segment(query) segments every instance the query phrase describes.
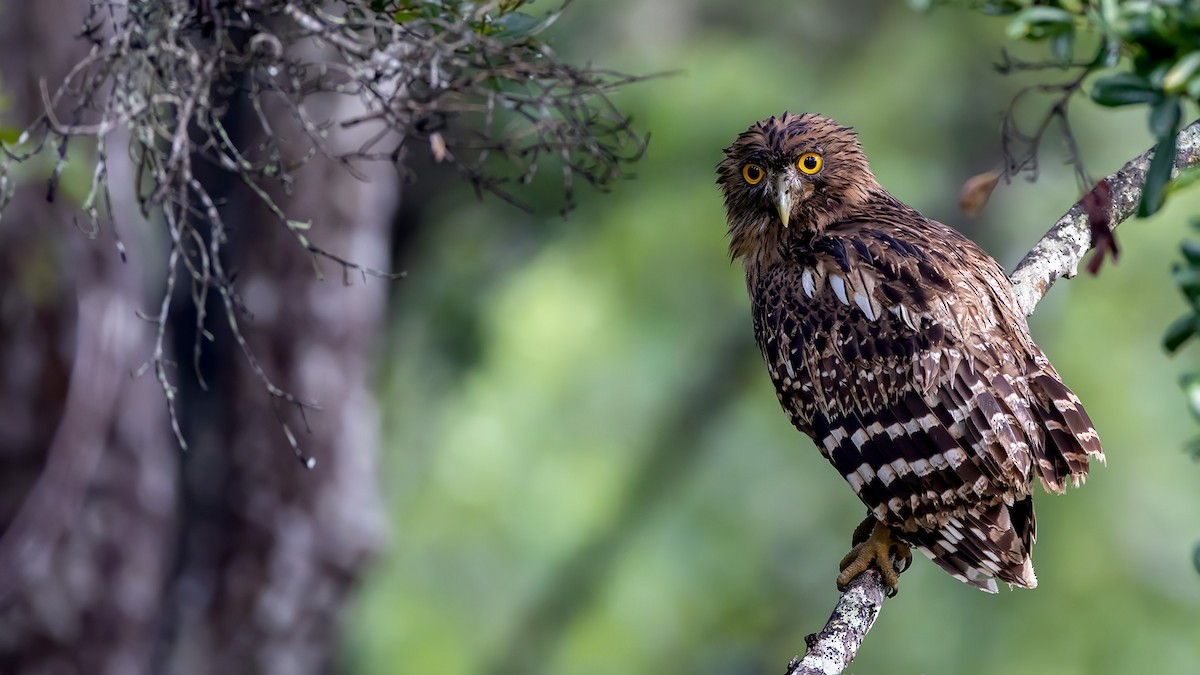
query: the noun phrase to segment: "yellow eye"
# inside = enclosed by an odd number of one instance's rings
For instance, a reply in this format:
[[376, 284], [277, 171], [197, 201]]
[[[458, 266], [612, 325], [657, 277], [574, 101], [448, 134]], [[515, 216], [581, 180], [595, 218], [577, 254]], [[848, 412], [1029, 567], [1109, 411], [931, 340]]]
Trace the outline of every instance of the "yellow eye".
[[754, 185], [760, 182], [763, 178], [765, 174], [761, 166], [752, 163], [744, 165], [742, 172], [743, 177], [746, 182], [751, 185]]
[[813, 152], [809, 152], [802, 155], [797, 163], [798, 168], [804, 173], [810, 175], [817, 173], [822, 168], [822, 157], [818, 154]]

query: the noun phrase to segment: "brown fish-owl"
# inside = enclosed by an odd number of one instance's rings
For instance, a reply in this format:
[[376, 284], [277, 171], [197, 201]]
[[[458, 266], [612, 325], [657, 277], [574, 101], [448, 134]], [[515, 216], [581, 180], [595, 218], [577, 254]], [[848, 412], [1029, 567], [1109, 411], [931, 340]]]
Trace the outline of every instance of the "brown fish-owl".
[[997, 579], [1020, 587], [1037, 585], [1030, 555], [1036, 536], [1032, 491], [1036, 481], [1055, 494], [1086, 479], [1090, 456], [1104, 461], [1099, 439], [1085, 410], [1032, 339], [1003, 269], [971, 240], [897, 200], [877, 183], [856, 136], [849, 128], [815, 114], [785, 115], [754, 124], [728, 147], [716, 173], [725, 201], [732, 256], [743, 260], [752, 307], [754, 333], [782, 406], [794, 425], [809, 436], [870, 510], [841, 566], [838, 587], [875, 564], [893, 590], [898, 576], [888, 561], [890, 552], [908, 558], [908, 546], [916, 547], [954, 577], [994, 593]]

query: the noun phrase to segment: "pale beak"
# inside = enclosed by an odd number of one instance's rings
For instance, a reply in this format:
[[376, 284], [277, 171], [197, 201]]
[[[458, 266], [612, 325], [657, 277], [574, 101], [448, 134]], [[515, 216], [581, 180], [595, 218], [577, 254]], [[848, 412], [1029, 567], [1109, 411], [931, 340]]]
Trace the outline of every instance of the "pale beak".
[[789, 177], [785, 172], [777, 177], [775, 185], [775, 196], [778, 213], [784, 227], [788, 226], [793, 203]]

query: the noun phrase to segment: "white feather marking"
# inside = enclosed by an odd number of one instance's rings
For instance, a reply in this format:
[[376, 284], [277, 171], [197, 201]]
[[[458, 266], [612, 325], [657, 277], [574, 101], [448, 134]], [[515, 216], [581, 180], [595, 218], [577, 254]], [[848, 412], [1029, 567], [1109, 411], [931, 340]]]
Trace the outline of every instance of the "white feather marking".
[[861, 492], [864, 482], [861, 476], [857, 472], [853, 472], [844, 476], [856, 494], [861, 494]]
[[862, 477], [864, 481], [868, 481], [875, 477], [875, 473], [872, 468], [868, 463], [863, 463], [857, 468], [856, 472]]
[[838, 299], [845, 305], [849, 306], [849, 300], [846, 291], [844, 278], [838, 275], [830, 275], [830, 285]]
[[850, 439], [857, 449], [861, 449], [862, 447], [869, 438], [868, 434], [863, 429], [858, 429], [851, 435]]
[[946, 460], [949, 462], [950, 466], [956, 469], [966, 461], [967, 461], [967, 454], [960, 448], [952, 448], [944, 453]]
[[899, 458], [890, 463], [890, 464], [899, 476], [903, 476], [913, 471], [903, 458]]
[[881, 482], [886, 486], [890, 485], [896, 478], [896, 473], [891, 465], [886, 464], [879, 467], [877, 474]]
[[863, 312], [870, 321], [875, 321], [877, 316], [868, 297], [862, 293], [854, 293], [854, 299], [856, 304]]
[[811, 298], [814, 297], [816, 291], [814, 278], [812, 272], [809, 270], [805, 270], [802, 274], [802, 283], [803, 289], [806, 295]]
[[1061, 412], [1074, 411], [1076, 410], [1076, 406], [1070, 401], [1063, 399], [1055, 399], [1053, 402], [1056, 409]]
[[925, 476], [929, 474], [931, 470], [931, 465], [926, 459], [919, 459], [912, 462], [910, 465], [913, 471], [919, 476]]

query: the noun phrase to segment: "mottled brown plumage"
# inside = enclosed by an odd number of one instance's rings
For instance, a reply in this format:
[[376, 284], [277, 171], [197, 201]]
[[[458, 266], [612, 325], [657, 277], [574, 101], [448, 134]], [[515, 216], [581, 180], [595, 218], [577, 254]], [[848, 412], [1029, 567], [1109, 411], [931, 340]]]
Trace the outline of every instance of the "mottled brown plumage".
[[1031, 338], [1002, 268], [973, 242], [897, 200], [877, 183], [854, 132], [824, 117], [786, 114], [756, 123], [734, 141], [717, 170], [726, 205], [731, 253], [744, 262], [756, 337], [785, 412], [847, 480], [878, 521], [960, 580], [994, 593], [997, 579], [1026, 588], [1037, 585], [1030, 557], [1036, 534], [1031, 492], [1035, 480], [1056, 494], [1086, 478], [1089, 456], [1104, 460], [1098, 437], [1084, 409]]

